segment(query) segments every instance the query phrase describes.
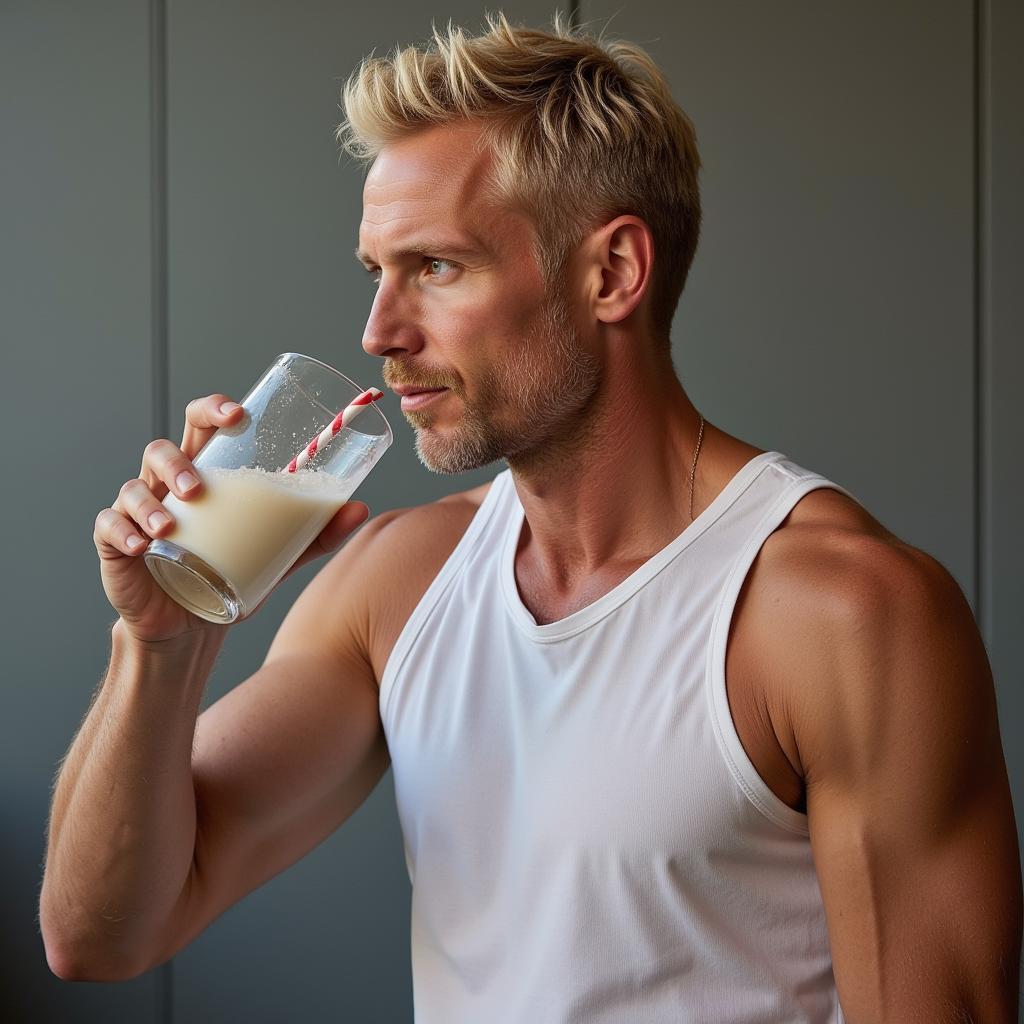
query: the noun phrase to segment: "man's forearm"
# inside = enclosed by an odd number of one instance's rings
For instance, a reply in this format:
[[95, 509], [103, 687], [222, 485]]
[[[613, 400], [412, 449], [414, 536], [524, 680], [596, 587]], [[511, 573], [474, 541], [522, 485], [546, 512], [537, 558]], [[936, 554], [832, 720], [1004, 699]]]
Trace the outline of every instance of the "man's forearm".
[[54, 792], [48, 832], [46, 864], [40, 900], [40, 922], [50, 964], [63, 974], [84, 972], [110, 975], [129, 970], [159, 939], [190, 875], [195, 847], [196, 809], [191, 763], [195, 725], [205, 685], [223, 641], [224, 632], [197, 634], [193, 643], [142, 646], [129, 642], [118, 623], [113, 627], [111, 662], [101, 690], [63, 762]]

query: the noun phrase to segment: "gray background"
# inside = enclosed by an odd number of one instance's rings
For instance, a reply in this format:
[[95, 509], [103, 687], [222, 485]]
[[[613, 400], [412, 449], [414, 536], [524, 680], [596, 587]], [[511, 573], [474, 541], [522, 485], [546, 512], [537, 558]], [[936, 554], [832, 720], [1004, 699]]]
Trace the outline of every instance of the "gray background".
[[[180, 440], [184, 404], [214, 390], [240, 397], [279, 351], [302, 350], [336, 365], [360, 382], [380, 384], [380, 362], [359, 347], [372, 289], [352, 257], [361, 211], [361, 171], [338, 154], [339, 87], [362, 55], [425, 38], [433, 20], [480, 28], [485, 8], [465, 1], [426, 7], [403, 0], [352, 11], [333, 3], [92, 0], [91, 4], [5, 1], [0, 8], [0, 337], [4, 359], [2, 425], [14, 474], [4, 489], [4, 741], [0, 746], [0, 877], [5, 878], [0, 950], [0, 1011], [8, 1021], [398, 1021], [412, 1019], [408, 935], [409, 892], [390, 772], [349, 823], [300, 862], [228, 911], [171, 963], [123, 984], [64, 983], [48, 971], [36, 916], [50, 784], [106, 664], [112, 611], [101, 589], [92, 535], [94, 516], [138, 470], [143, 447], [157, 435]], [[703, 162], [704, 234], [674, 328], [675, 363], [695, 405], [722, 428], [765, 449], [777, 449], [846, 486], [889, 529], [938, 558], [956, 578], [975, 610], [995, 673], [1003, 740], [1018, 808], [1024, 783], [1020, 712], [1024, 656], [1017, 641], [1024, 602], [1024, 494], [1018, 460], [1024, 425], [1016, 390], [1022, 378], [1024, 179], [1024, 9], [1014, 0], [866, 2], [612, 2], [585, 0], [581, 20], [649, 48], [696, 125]], [[397, 441], [357, 495], [375, 512], [418, 503], [492, 479], [501, 464], [458, 477], [433, 476], [419, 464], [395, 395], [382, 400]], [[285, 582], [255, 618], [234, 628], [209, 685], [205, 707], [258, 668], [279, 622], [320, 562]], [[505, 5], [509, 18], [543, 27], [555, 8], [536, 0]]]

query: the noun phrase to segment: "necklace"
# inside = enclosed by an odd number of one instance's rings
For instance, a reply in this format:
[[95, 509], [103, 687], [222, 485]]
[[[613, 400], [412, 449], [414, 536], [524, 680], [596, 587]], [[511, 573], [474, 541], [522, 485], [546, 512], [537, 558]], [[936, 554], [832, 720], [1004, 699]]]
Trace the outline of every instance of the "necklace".
[[693, 499], [693, 484], [696, 465], [698, 456], [702, 441], [704, 422], [704, 418], [701, 413], [698, 440], [696, 448], [691, 472], [689, 488], [690, 493], [689, 502], [689, 513], [690, 521], [693, 521], [692, 507]]

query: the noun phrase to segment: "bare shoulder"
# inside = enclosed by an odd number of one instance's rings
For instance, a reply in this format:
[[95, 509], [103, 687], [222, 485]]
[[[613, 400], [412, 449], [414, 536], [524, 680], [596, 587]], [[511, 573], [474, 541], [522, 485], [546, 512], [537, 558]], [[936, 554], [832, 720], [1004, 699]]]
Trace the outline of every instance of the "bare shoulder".
[[464, 535], [490, 488], [491, 481], [479, 486], [419, 505], [390, 510], [368, 520], [361, 530], [368, 532], [362, 563], [366, 575], [373, 583], [367, 589], [366, 622], [366, 640], [368, 655], [378, 687], [392, 649], [409, 617]]
[[422, 552], [423, 545], [442, 541], [451, 535], [457, 541], [480, 507], [493, 482], [488, 482], [475, 488], [457, 492], [423, 504], [388, 510], [369, 520], [362, 529], [372, 534], [375, 558], [384, 558], [407, 552], [411, 548]]
[[765, 542], [744, 585], [743, 664], [755, 670], [776, 735], [798, 773], [806, 778], [806, 752], [830, 740], [822, 735], [836, 718], [837, 703], [850, 696], [828, 689], [840, 678], [839, 662], [855, 645], [862, 650], [874, 649], [893, 658], [913, 656], [913, 652], [897, 652], [903, 636], [938, 644], [942, 638], [928, 623], [949, 622], [977, 643], [977, 630], [969, 605], [954, 578], [937, 559], [890, 533], [859, 504], [836, 490], [821, 488], [803, 496], [783, 523]]
[[779, 588], [775, 596], [783, 596], [806, 613], [837, 614], [873, 597], [883, 597], [887, 586], [903, 587], [916, 581], [922, 589], [945, 590], [948, 598], [948, 583], [956, 583], [937, 559], [890, 532], [856, 501], [833, 489], [819, 488], [800, 499], [782, 525], [766, 541], [761, 551], [763, 587]]

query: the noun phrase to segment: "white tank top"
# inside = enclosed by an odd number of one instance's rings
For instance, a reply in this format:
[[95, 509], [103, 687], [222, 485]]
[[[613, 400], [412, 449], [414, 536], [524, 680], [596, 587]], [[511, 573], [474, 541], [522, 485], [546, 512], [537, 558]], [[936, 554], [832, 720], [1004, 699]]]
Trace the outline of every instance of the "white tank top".
[[743, 581], [760, 547], [805, 493], [822, 486], [851, 493], [772, 450], [752, 458], [682, 533], [602, 598], [556, 622], [538, 625], [518, 595], [513, 563], [524, 515], [509, 469], [499, 473], [459, 543], [410, 616], [386, 665], [380, 688], [380, 712], [388, 743], [412, 893], [411, 950], [416, 1024], [842, 1024], [820, 891], [812, 858], [806, 817], [781, 801], [755, 771], [733, 726], [725, 687], [724, 664], [730, 618]]

